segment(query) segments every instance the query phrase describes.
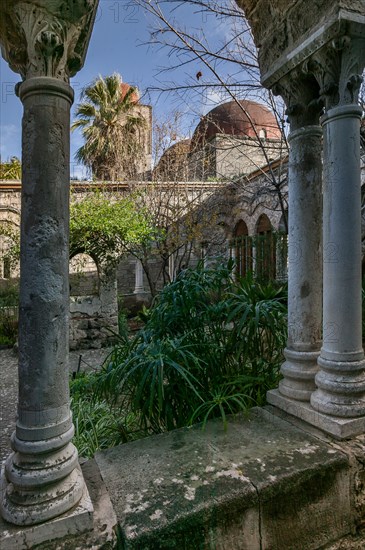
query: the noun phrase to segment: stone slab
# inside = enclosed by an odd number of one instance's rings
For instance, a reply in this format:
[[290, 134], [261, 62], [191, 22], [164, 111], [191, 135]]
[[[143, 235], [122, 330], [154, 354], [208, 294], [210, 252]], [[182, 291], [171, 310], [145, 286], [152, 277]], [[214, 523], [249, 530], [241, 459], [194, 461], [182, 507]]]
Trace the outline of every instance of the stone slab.
[[83, 497], [77, 506], [68, 512], [58, 517], [43, 523], [30, 527], [25, 527], [12, 525], [6, 522], [0, 517], [0, 550], [18, 550], [29, 549], [44, 543], [51, 543], [51, 548], [55, 550], [58, 548], [56, 541], [65, 537], [79, 535], [93, 528], [93, 507], [87, 487], [85, 486]]
[[253, 409], [249, 417], [235, 417], [230, 421], [226, 432], [220, 421], [210, 421], [204, 431], [199, 427], [178, 430], [131, 443], [98, 453], [95, 458], [108, 491], [118, 519], [122, 547], [126, 549], [195, 549], [258, 550], [262, 548], [296, 550], [300, 547], [309, 550], [331, 542], [350, 532], [352, 524], [348, 459], [345, 454], [277, 417], [259, 409]]
[[292, 400], [280, 394], [279, 390], [272, 390], [267, 393], [267, 399], [268, 403], [301, 420], [313, 426], [338, 440], [342, 440], [349, 439], [361, 434], [365, 433], [365, 417], [353, 418], [344, 419], [327, 415], [313, 409], [310, 403], [297, 401]]

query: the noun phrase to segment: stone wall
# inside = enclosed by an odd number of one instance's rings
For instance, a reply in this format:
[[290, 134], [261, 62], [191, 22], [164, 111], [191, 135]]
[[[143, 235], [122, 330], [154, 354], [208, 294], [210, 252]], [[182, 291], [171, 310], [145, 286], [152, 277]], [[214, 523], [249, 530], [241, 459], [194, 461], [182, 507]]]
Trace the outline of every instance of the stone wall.
[[217, 133], [205, 146], [189, 154], [189, 174], [191, 178], [203, 180], [237, 177], [243, 175], [248, 175], [254, 172], [259, 168], [267, 165], [267, 160], [275, 160], [280, 157], [282, 144], [280, 140], [267, 139], [262, 147], [257, 140], [252, 138], [243, 138]]
[[256, 45], [259, 50], [259, 62], [262, 76], [270, 72], [279, 57], [286, 57], [287, 52], [293, 52], [298, 45], [304, 42], [308, 36], [314, 34], [316, 30], [329, 25], [331, 21], [337, 19], [338, 8], [350, 11], [355, 14], [363, 12], [363, 0], [314, 0], [309, 7], [307, 0], [236, 0], [238, 5], [243, 9], [253, 32]]
[[118, 313], [117, 290], [115, 273], [106, 275], [102, 273], [100, 277], [98, 271], [91, 271], [84, 273], [71, 273], [70, 278], [70, 326], [70, 350], [81, 349], [95, 349], [108, 346], [115, 342], [116, 338], [115, 334], [118, 334]]
[[116, 336], [110, 332], [112, 331], [117, 334], [118, 330], [117, 302], [113, 314], [107, 316], [103, 310], [103, 305], [99, 296], [80, 296], [78, 297], [71, 297], [70, 302], [70, 350], [83, 349], [96, 349], [109, 346], [116, 341]]

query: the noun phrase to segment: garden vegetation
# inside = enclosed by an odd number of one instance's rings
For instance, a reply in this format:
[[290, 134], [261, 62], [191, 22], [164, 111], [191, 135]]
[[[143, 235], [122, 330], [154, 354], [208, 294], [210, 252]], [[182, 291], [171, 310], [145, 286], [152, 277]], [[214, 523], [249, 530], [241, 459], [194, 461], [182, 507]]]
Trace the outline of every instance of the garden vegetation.
[[120, 340], [98, 373], [81, 375], [71, 382], [72, 405], [76, 430], [75, 442], [82, 456], [92, 456], [95, 451], [140, 437], [198, 423], [204, 427], [208, 419], [220, 416], [226, 428], [228, 415], [246, 411], [252, 406], [265, 404], [266, 391], [277, 386], [284, 345], [286, 341], [287, 323], [286, 290], [275, 283], [262, 283], [249, 276], [236, 282], [232, 275], [233, 264], [213, 269], [183, 270], [174, 282], [166, 286], [155, 300], [150, 310], [144, 312], [145, 326], [131, 338], [128, 334], [120, 334]]

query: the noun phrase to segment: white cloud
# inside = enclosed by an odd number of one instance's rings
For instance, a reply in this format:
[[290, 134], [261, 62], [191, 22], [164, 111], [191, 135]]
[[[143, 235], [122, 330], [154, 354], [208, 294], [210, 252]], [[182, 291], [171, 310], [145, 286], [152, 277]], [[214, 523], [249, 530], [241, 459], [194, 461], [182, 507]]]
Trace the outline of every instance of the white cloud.
[[202, 105], [202, 114], [205, 115], [215, 107], [221, 104], [231, 100], [232, 98], [228, 92], [224, 89], [218, 88], [210, 88], [204, 93], [204, 97]]

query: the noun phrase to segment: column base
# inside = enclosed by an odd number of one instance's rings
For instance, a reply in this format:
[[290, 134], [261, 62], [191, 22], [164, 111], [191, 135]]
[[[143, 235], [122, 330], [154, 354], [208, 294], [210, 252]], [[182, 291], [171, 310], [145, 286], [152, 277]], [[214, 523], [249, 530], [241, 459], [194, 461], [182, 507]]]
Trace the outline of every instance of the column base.
[[[8, 523], [0, 517], [0, 546], [1, 550], [20, 550], [32, 548], [44, 542], [51, 542], [67, 536], [82, 534], [93, 529], [93, 506], [85, 483], [82, 498], [76, 506], [67, 512], [55, 518], [40, 524], [29, 526], [19, 526]], [[3, 485], [5, 479], [4, 470], [4, 466], [1, 475], [1, 482]], [[4, 486], [0, 485], [0, 493], [5, 490]]]
[[343, 418], [365, 417], [365, 361], [361, 352], [362, 358], [358, 360], [338, 360], [329, 359], [321, 355], [318, 360], [318, 364], [320, 369], [315, 378], [317, 388], [311, 396], [310, 402], [313, 408], [327, 415]]
[[365, 416], [354, 418], [344, 418], [334, 417], [320, 412], [316, 410], [307, 402], [303, 402], [295, 401], [284, 396], [277, 390], [270, 390], [267, 394], [267, 402], [272, 405], [301, 420], [309, 424], [339, 440], [349, 439], [365, 432]]
[[298, 401], [310, 401], [311, 395], [316, 388], [314, 380], [315, 376], [318, 371], [318, 367], [317, 363], [319, 352], [311, 352], [297, 351], [286, 348], [283, 353], [286, 359], [281, 368], [281, 373], [283, 377], [279, 384], [280, 393], [290, 399]]
[[11, 440], [14, 451], [5, 462], [1, 479], [2, 490], [0, 494], [0, 513], [5, 520], [16, 525], [33, 525], [44, 522], [61, 515], [75, 507], [82, 497], [85, 483], [78, 462], [78, 454], [74, 445], [70, 442], [58, 449], [49, 450], [50, 447], [62, 444], [73, 434], [73, 426], [66, 434], [43, 441], [34, 442], [19, 440], [14, 433]]

